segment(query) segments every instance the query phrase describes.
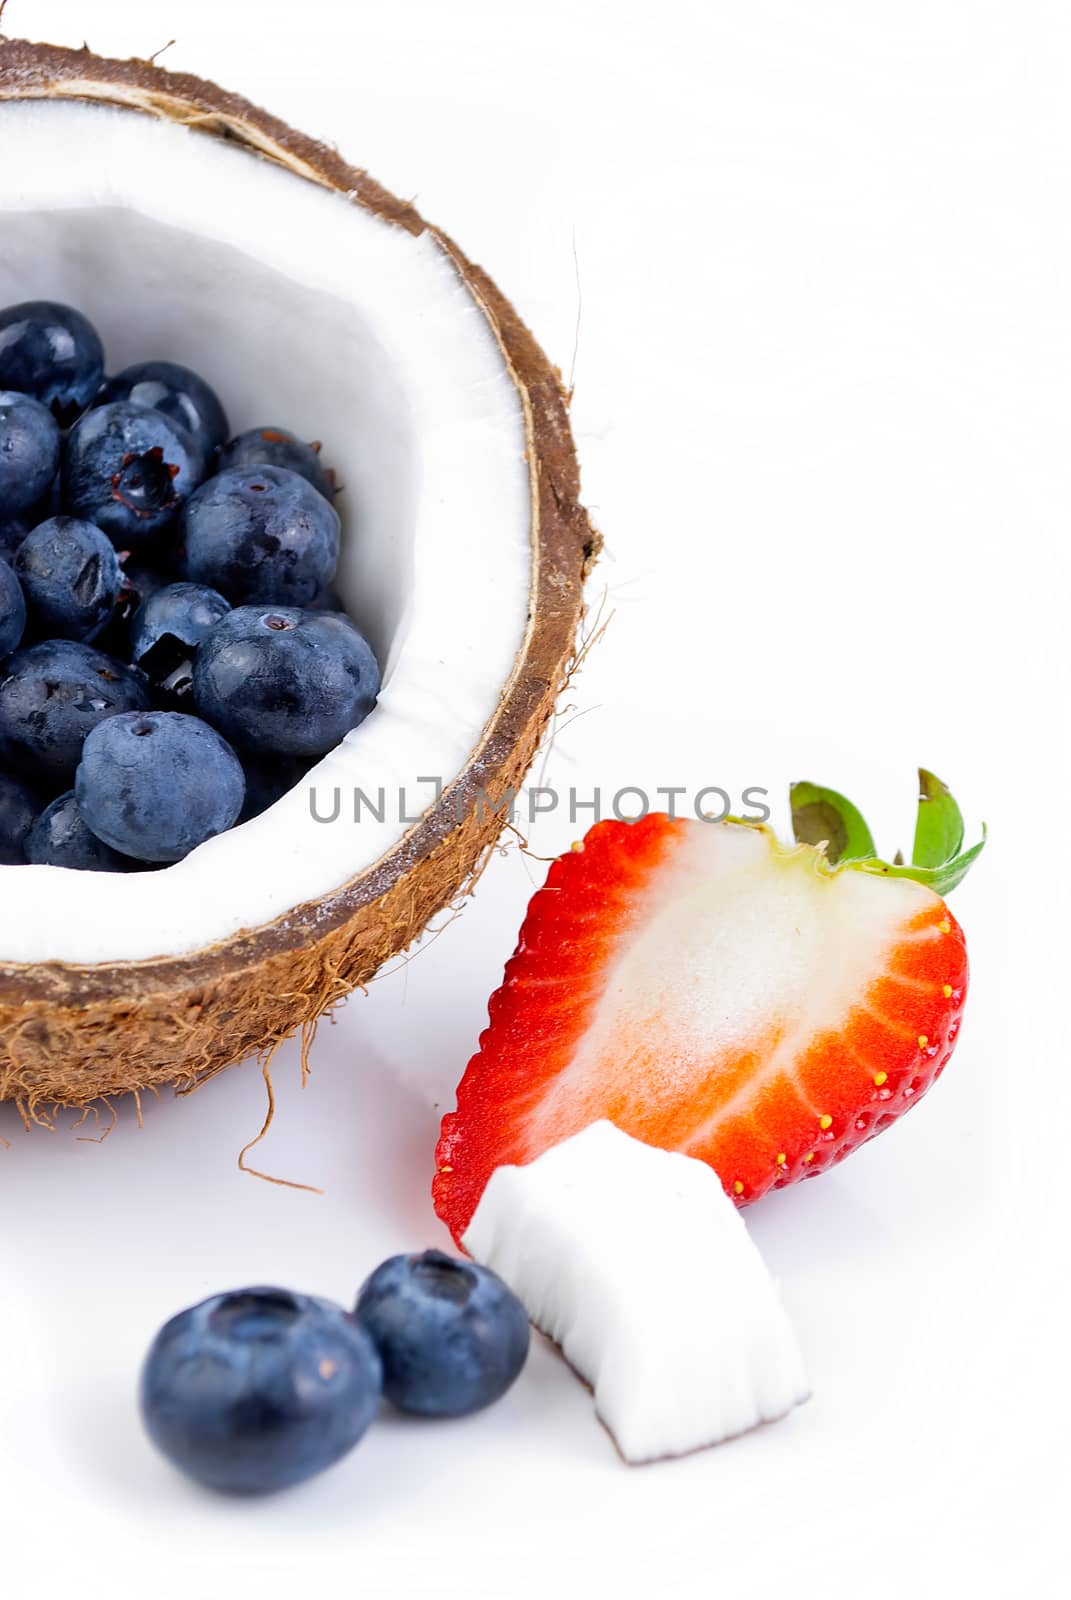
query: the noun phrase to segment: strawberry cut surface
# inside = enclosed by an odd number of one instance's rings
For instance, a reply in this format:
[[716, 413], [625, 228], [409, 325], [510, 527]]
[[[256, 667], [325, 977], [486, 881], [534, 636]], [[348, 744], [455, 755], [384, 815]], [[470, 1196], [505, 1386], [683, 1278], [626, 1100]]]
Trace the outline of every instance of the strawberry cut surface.
[[489, 1002], [489, 1023], [458, 1089], [457, 1110], [443, 1119], [433, 1194], [437, 1211], [459, 1240], [495, 1168], [526, 1163], [602, 1117], [649, 1144], [708, 1161], [738, 1205], [827, 1168], [886, 1127], [918, 1100], [942, 1072], [957, 1035], [969, 975], [964, 935], [941, 897], [919, 882], [829, 865], [820, 849], [808, 844], [783, 848], [767, 828], [729, 822], [714, 824], [653, 814], [635, 823], [603, 822], [551, 866], [545, 886], [535, 894], [502, 985]]

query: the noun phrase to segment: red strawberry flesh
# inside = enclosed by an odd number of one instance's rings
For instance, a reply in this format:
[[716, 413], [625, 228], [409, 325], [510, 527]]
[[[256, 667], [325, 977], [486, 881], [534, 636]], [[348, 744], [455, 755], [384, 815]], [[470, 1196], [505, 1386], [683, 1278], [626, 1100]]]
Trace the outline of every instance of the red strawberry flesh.
[[502, 985], [490, 1002], [488, 1027], [458, 1089], [458, 1111], [444, 1117], [434, 1189], [436, 1210], [460, 1240], [491, 1173], [501, 1164], [530, 1162], [550, 1146], [603, 1116], [648, 1143], [707, 1160], [739, 1205], [829, 1167], [897, 1119], [941, 1075], [958, 1031], [968, 972], [964, 935], [940, 897], [922, 884], [829, 865], [813, 845], [782, 848], [767, 829], [731, 823], [711, 824], [653, 814], [636, 823], [604, 822], [554, 865], [532, 903]]

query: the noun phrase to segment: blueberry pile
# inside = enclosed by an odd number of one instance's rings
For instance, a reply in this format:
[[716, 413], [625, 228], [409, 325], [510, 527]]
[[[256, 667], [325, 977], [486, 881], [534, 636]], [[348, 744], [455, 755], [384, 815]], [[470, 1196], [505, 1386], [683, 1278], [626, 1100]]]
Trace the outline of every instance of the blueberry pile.
[[431, 1250], [389, 1259], [364, 1283], [352, 1313], [329, 1301], [274, 1288], [253, 1288], [215, 1296], [177, 1315], [162, 1328], [151, 1346], [141, 1377], [141, 1412], [149, 1437], [172, 1464], [206, 1487], [237, 1494], [261, 1494], [295, 1485], [340, 1460], [361, 1438], [374, 1418], [382, 1395], [403, 1412], [428, 1417], [455, 1417], [474, 1413], [499, 1399], [519, 1375], [528, 1354], [529, 1330], [525, 1309], [500, 1278], [485, 1268]]
[[374, 653], [333, 590], [341, 537], [334, 479], [312, 446], [279, 427], [258, 428], [233, 438], [219, 397], [199, 375], [170, 361], [145, 361], [105, 379], [102, 341], [88, 320], [72, 307], [42, 300], [0, 310], [0, 864], [38, 863], [101, 871], [130, 871], [176, 862], [204, 841], [269, 807], [370, 713], [380, 686]]

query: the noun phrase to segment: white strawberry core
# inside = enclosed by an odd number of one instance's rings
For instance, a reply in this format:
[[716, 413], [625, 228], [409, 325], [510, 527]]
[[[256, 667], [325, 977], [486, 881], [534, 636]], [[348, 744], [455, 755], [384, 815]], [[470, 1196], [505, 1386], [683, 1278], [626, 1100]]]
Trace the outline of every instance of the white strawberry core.
[[[810, 847], [783, 850], [765, 829], [695, 823], [648, 883], [637, 924], [621, 939], [588, 1028], [569, 1064], [533, 1110], [527, 1136], [533, 1153], [612, 1110], [622, 1121], [640, 1124], [675, 1106], [704, 1103], [704, 1088], [749, 1055], [758, 1059], [739, 1088], [739, 1103], [752, 1102], [765, 1082], [793, 1072], [798, 1058], [826, 1029], [839, 1031], [876, 976], [886, 971], [890, 949], [905, 938], [905, 924], [929, 898], [929, 892], [912, 881], [877, 878], [854, 871], [828, 872]], [[740, 1107], [718, 1093], [719, 1110], [691, 1131], [696, 1144]]]

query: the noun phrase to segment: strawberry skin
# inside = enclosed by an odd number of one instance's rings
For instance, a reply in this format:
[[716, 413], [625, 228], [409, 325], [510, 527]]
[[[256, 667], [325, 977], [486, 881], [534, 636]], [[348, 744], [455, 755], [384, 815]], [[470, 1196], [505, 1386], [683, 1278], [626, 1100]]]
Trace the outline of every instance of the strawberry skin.
[[437, 1212], [460, 1240], [493, 1170], [504, 1164], [524, 1164], [601, 1117], [648, 1143], [708, 1161], [738, 1205], [826, 1169], [893, 1122], [919, 1099], [943, 1071], [959, 1029], [968, 976], [965, 937], [940, 896], [921, 882], [828, 865], [823, 849], [807, 844], [783, 848], [767, 828], [731, 822], [714, 824], [653, 814], [635, 823], [603, 822], [551, 866], [545, 886], [533, 898], [504, 982], [490, 1001], [488, 1026], [459, 1086], [457, 1110], [443, 1119], [433, 1192]]

